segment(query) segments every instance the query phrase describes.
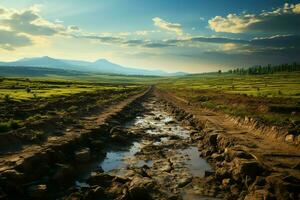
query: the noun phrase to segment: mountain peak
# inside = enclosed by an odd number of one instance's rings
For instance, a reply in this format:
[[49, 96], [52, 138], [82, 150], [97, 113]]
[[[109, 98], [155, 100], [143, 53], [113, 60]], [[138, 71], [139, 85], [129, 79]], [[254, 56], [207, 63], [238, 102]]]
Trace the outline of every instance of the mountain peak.
[[68, 70], [72, 70], [88, 72], [103, 73], [114, 74], [137, 75], [165, 76], [172, 75], [178, 76], [180, 75], [184, 75], [184, 73], [168, 73], [163, 71], [157, 70], [150, 70], [135, 68], [125, 67], [121, 65], [113, 63], [106, 59], [99, 59], [93, 62], [84, 61], [76, 60], [67, 60], [52, 58], [48, 56], [40, 56], [42, 57], [25, 58], [12, 62], [0, 63], [0, 66], [11, 66], [34, 67], [41, 67], [54, 68]]
[[99, 59], [95, 61], [93, 62], [95, 63], [109, 63], [111, 62], [106, 59], [102, 58], [103, 59]]

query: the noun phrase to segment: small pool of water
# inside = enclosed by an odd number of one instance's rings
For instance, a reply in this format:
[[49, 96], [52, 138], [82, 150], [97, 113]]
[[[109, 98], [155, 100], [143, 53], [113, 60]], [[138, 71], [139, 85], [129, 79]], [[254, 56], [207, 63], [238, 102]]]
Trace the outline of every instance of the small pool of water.
[[189, 148], [178, 150], [179, 153], [183, 155], [188, 157], [189, 158], [185, 160], [185, 164], [186, 166], [189, 170], [192, 175], [198, 177], [203, 177], [205, 173], [205, 171], [212, 171], [212, 170], [211, 166], [207, 163], [208, 162], [199, 156], [198, 148], [196, 147], [189, 147]]
[[125, 159], [129, 157], [133, 157], [136, 153], [140, 151], [141, 145], [139, 142], [134, 142], [132, 146], [126, 151], [113, 151], [107, 152], [105, 159], [100, 163], [100, 165], [104, 171], [104, 172], [108, 172], [118, 168], [123, 168], [127, 166], [127, 165], [124, 161]]

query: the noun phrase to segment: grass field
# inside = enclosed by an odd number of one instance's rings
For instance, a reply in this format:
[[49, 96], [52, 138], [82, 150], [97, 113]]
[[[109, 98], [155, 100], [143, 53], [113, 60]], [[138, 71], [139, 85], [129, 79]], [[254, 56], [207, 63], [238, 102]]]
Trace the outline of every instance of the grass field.
[[85, 109], [98, 106], [102, 106], [117, 99], [121, 99], [140, 91], [150, 85], [156, 85], [159, 89], [174, 93], [179, 97], [184, 98], [199, 106], [224, 112], [236, 116], [243, 116], [253, 117], [265, 124], [271, 125], [288, 126], [292, 129], [299, 128], [300, 114], [300, 72], [293, 72], [291, 73], [284, 73], [264, 75], [234, 75], [225, 73], [223, 74], [206, 74], [192, 75], [180, 77], [154, 77], [109, 75], [71, 76], [66, 77], [62, 76], [37, 77], [23, 78], [0, 78], [0, 108], [1, 114], [0, 125], [0, 129], [7, 131], [15, 126], [15, 122], [21, 126], [31, 120], [32, 122], [36, 118], [49, 118], [50, 113], [55, 113], [59, 115], [74, 113], [74, 111], [83, 112]]
[[289, 128], [291, 131], [300, 129], [300, 72], [293, 72], [291, 73], [287, 73], [264, 75], [236, 75], [220, 74], [194, 75], [178, 78], [171, 79], [168, 81], [161, 82], [158, 86], [161, 90], [167, 91], [172, 93], [179, 97], [186, 99], [195, 105], [215, 110], [221, 111], [228, 114], [241, 117], [251, 117], [256, 119], [263, 124], [270, 125], [276, 125]]
[[293, 72], [291, 73], [268, 74], [266, 75], [230, 75], [226, 74], [202, 75], [194, 75], [178, 78], [171, 79], [159, 85], [163, 88], [176, 89], [210, 90], [212, 91], [223, 92], [233, 94], [244, 94], [248, 96], [265, 97], [271, 97], [294, 98], [300, 98], [300, 72]]
[[84, 92], [91, 92], [99, 90], [122, 90], [130, 88], [139, 87], [137, 84], [123, 84], [93, 83], [85, 81], [75, 81], [59, 79], [46, 78], [42, 79], [22, 78], [2, 78], [0, 81], [0, 102], [9, 99], [14, 101], [18, 101], [34, 99], [39, 98], [47, 98], [57, 96], [67, 96], [73, 94]]
[[40, 123], [52, 122], [59, 118], [63, 118], [68, 124], [68, 121], [76, 121], [76, 118], [93, 110], [98, 110], [104, 107], [117, 102], [130, 96], [139, 93], [147, 87], [139, 84], [107, 83], [99, 83], [84, 81], [76, 81], [52, 79], [49, 78], [45, 79], [38, 78], [34, 79], [30, 78], [0, 78], [0, 132], [5, 132], [14, 129], [29, 126], [33, 123], [42, 122]]

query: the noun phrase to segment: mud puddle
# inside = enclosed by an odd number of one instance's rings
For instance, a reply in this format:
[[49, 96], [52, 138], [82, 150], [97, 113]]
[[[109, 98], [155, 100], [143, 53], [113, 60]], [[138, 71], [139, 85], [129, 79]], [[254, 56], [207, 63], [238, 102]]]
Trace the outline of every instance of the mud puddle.
[[[206, 171], [211, 171], [212, 169], [206, 161], [200, 157], [197, 147], [192, 142], [190, 138], [190, 134], [193, 129], [192, 127], [184, 127], [170, 114], [164, 110], [164, 106], [154, 100], [143, 103], [143, 106], [149, 110], [142, 115], [137, 117], [132, 121], [124, 125], [124, 129], [130, 132], [134, 132], [140, 135], [139, 139], [135, 140], [129, 145], [125, 146], [121, 143], [116, 147], [111, 148], [107, 151], [105, 157], [96, 163], [98, 170], [89, 170], [95, 172], [89, 173], [91, 177], [96, 176], [99, 172], [113, 176], [121, 177], [125, 180], [126, 179], [132, 180], [141, 172], [144, 176], [148, 177], [158, 185], [172, 194], [180, 195], [184, 188], [192, 184], [193, 179], [203, 177]], [[77, 187], [85, 188], [90, 186], [82, 179], [76, 182]]]
[[186, 158], [185, 163], [186, 166], [189, 170], [192, 175], [196, 177], [202, 177], [205, 175], [205, 171], [212, 171], [212, 169], [210, 165], [203, 159], [200, 157], [199, 156], [198, 148], [193, 146], [191, 147], [177, 151], [181, 154]]

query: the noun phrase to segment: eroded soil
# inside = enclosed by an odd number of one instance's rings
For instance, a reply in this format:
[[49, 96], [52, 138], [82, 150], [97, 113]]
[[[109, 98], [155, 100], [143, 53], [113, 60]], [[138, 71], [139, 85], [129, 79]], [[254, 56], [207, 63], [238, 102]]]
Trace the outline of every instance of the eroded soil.
[[43, 145], [37, 145], [14, 154], [2, 156], [0, 182], [2, 199], [131, 199], [181, 199], [185, 200], [228, 199], [298, 199], [300, 188], [299, 166], [300, 162], [299, 147], [281, 142], [273, 138], [261, 135], [257, 132], [252, 132], [246, 127], [237, 126], [232, 120], [216, 112], [196, 107], [185, 100], [157, 91], [151, 87], [147, 92], [128, 99], [113, 107], [100, 115], [87, 118], [84, 130], [75, 127], [64, 136], [55, 137]]

